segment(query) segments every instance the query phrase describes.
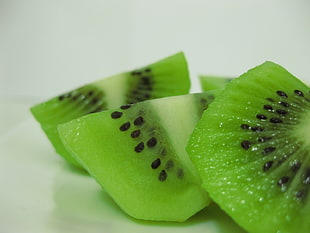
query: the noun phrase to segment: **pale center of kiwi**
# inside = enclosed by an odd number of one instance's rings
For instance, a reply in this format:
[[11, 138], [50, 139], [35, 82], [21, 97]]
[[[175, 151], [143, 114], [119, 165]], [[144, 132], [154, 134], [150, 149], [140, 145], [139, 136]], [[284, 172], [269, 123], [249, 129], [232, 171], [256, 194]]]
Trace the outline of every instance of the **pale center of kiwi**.
[[[184, 166], [188, 166], [187, 168], [195, 174], [196, 170], [187, 153], [185, 149], [186, 144], [188, 140], [188, 138], [195, 126], [195, 124], [198, 120], [199, 116], [196, 113], [197, 109], [196, 108], [193, 100], [194, 96], [191, 96], [191, 98], [183, 98], [183, 104], [186, 109], [182, 108], [171, 108], [171, 101], [176, 101], [178, 100], [170, 96], [170, 101], [162, 101], [160, 107], [156, 106], [156, 101], [152, 102], [152, 106], [160, 118], [165, 118], [161, 121], [163, 126], [167, 131], [167, 135], [169, 135], [172, 144], [176, 151], [176, 155], [177, 153]], [[196, 174], [197, 180], [198, 183], [199, 178], [198, 174]], [[187, 114], [188, 111], [193, 112], [193, 114]], [[179, 117], [176, 121], [175, 117], [177, 114]]]
[[125, 98], [126, 97], [122, 96], [123, 100], [120, 101], [121, 95], [120, 97], [120, 93], [125, 93], [126, 87], [126, 74], [119, 74], [106, 78], [112, 80], [109, 82], [102, 82], [102, 80], [99, 81], [93, 84], [97, 85], [96, 86], [104, 91], [106, 95], [106, 101], [108, 105], [107, 108], [111, 108], [116, 107], [120, 105], [120, 103], [123, 103]]

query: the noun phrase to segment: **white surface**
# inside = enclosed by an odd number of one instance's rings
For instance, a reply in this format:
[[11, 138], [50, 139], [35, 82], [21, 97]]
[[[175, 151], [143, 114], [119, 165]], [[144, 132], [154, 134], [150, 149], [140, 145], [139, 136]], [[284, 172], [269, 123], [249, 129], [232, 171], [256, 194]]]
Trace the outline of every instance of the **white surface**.
[[199, 0], [187, 1], [183, 0], [165, 1], [120, 0], [110, 1], [96, 0], [90, 1], [0, 0], [0, 166], [0, 233], [85, 232], [91, 233], [104, 232], [192, 232], [196, 230], [208, 233], [228, 233], [242, 231], [215, 207], [211, 208], [192, 218], [189, 222], [180, 224], [158, 224], [136, 221], [124, 215], [90, 178], [71, 169], [55, 154], [45, 136], [28, 111], [29, 107], [41, 100], [103, 77], [144, 65], [181, 50], [185, 52], [190, 68], [193, 84], [192, 91], [199, 90], [197, 74], [207, 74], [236, 76], [266, 60], [274, 61], [284, 66], [291, 72], [310, 84], [310, 13], [310, 0], [246, 0], [224, 1]]

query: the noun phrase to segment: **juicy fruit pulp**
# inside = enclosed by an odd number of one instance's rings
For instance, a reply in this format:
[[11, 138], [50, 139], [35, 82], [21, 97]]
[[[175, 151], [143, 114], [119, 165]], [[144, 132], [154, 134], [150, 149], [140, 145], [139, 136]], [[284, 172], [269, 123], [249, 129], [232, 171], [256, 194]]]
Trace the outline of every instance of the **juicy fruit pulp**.
[[124, 105], [119, 108], [85, 116], [59, 126], [60, 136], [66, 146], [85, 168], [113, 198], [125, 212], [138, 219], [172, 221], [184, 221], [207, 205], [210, 201], [206, 193], [201, 187], [201, 181], [185, 149], [188, 139], [203, 111], [214, 97], [212, 93], [202, 93], [171, 97], [147, 101], [131, 105]]
[[295, 232], [304, 233], [309, 232], [310, 226], [310, 136], [310, 89], [283, 68], [271, 62], [267, 62], [255, 68], [229, 83], [223, 91], [204, 113], [192, 135], [187, 149], [202, 178], [203, 186], [208, 192], [213, 200], [219, 204], [232, 218], [249, 232], [282, 233], [290, 233]]
[[216, 76], [212, 76], [202, 75], [199, 77], [201, 86], [203, 91], [206, 91], [218, 89], [223, 89], [227, 83], [229, 83], [232, 79], [232, 78]]
[[145, 100], [188, 93], [190, 86], [189, 75], [186, 61], [183, 53], [181, 52], [161, 60], [155, 63], [133, 71], [123, 73], [94, 82], [53, 98], [47, 101], [37, 105], [31, 108], [31, 112], [38, 121], [53, 145], [57, 153], [64, 157], [67, 161], [79, 167], [81, 166], [71, 155], [64, 146], [61, 141], [58, 134], [57, 127], [60, 124], [90, 113], [98, 112], [119, 106], [123, 104], [138, 102]]

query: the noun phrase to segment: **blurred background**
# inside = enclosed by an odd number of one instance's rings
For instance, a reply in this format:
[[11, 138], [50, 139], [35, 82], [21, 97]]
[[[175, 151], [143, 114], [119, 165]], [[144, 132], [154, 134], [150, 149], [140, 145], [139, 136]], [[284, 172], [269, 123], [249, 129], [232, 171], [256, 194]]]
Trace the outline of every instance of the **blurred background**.
[[15, 0], [0, 0], [0, 68], [1, 88], [0, 97], [33, 98], [34, 100], [47, 98], [81, 85], [110, 75], [142, 66], [179, 51], [184, 51], [188, 61], [193, 82], [191, 91], [199, 91], [197, 75], [204, 74], [238, 76], [250, 68], [268, 60], [276, 62], [284, 66], [291, 72], [303, 80], [310, 82], [310, 0], [236, 0], [232, 1], [214, 0], [159, 0], [153, 1], [131, 0], [93, 0], [89, 1], [81, 0], [29, 0], [25, 1]]

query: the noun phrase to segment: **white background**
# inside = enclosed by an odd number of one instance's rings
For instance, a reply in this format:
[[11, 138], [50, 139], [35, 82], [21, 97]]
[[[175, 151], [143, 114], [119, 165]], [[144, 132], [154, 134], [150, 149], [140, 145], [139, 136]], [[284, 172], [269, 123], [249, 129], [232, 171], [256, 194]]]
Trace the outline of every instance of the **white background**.
[[181, 50], [185, 52], [189, 65], [193, 82], [193, 91], [198, 90], [197, 74], [207, 74], [237, 76], [249, 69], [267, 60], [276, 62], [284, 66], [291, 72], [300, 78], [310, 82], [310, 0], [236, 0], [232, 1], [212, 0], [158, 0], [154, 1], [130, 0], [90, 0], [51, 0], [0, 0], [0, 61], [1, 95], [12, 95], [34, 97], [50, 97], [78, 86], [110, 75], [135, 68], [157, 60]]

